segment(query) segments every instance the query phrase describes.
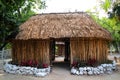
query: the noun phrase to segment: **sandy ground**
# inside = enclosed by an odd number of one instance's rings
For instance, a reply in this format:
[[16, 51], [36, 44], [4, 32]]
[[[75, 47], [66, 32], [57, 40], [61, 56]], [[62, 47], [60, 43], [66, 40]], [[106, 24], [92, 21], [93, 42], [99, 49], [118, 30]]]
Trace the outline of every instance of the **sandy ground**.
[[53, 68], [52, 72], [48, 75], [44, 77], [37, 77], [29, 75], [25, 75], [13, 74], [9, 74], [4, 72], [3, 69], [3, 64], [1, 60], [0, 61], [0, 80], [120, 80], [120, 66], [118, 66], [118, 71], [114, 72], [111, 74], [96, 75], [92, 76], [86, 76], [88, 75], [81, 76], [71, 75], [70, 72], [70, 68], [67, 66], [70, 64], [62, 63], [55, 63], [53, 64]]

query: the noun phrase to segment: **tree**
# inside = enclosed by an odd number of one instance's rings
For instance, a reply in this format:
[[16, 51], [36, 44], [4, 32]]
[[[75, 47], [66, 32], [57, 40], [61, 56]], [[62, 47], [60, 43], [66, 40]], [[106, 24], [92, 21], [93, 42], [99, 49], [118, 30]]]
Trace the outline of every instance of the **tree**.
[[105, 10], [106, 12], [111, 8], [112, 0], [104, 0], [106, 1], [99, 0], [101, 4], [100, 3], [101, 8]]
[[7, 44], [6, 40], [10, 38], [14, 38], [18, 31], [18, 26], [25, 21], [31, 16], [35, 14], [36, 13], [32, 10], [34, 9], [38, 9], [45, 8], [45, 1], [37, 0], [0, 0], [0, 50]]
[[111, 0], [104, 0], [106, 1], [102, 1], [100, 6], [101, 6], [102, 9], [107, 13], [108, 13], [108, 17], [104, 17], [100, 18], [96, 17], [98, 16], [98, 14], [94, 15], [92, 15], [93, 17], [97, 22], [98, 23], [103, 27], [107, 29], [111, 34], [113, 38], [113, 39], [112, 43], [118, 52], [120, 53], [120, 23], [119, 19], [120, 15], [120, 5], [117, 4], [120, 4], [120, 1], [118, 0], [117, 0], [114, 2]]
[[120, 21], [120, 1], [117, 0], [113, 5], [113, 11], [110, 13], [114, 15], [113, 16], [117, 18], [118, 21]]
[[100, 0], [101, 4], [101, 6], [100, 4], [101, 8], [105, 10], [105, 12], [107, 12], [109, 16], [109, 18], [115, 18], [117, 22], [120, 22], [120, 1], [118, 0], [108, 0], [102, 1]]
[[96, 21], [102, 26], [110, 32], [113, 38], [112, 44], [112, 46], [113, 44], [116, 49], [116, 51], [120, 53], [120, 47], [119, 49], [120, 45], [120, 26], [119, 28], [120, 24], [120, 23], [117, 23], [117, 25], [115, 20], [113, 20], [109, 19], [104, 17], [105, 18], [97, 19], [96, 17]]

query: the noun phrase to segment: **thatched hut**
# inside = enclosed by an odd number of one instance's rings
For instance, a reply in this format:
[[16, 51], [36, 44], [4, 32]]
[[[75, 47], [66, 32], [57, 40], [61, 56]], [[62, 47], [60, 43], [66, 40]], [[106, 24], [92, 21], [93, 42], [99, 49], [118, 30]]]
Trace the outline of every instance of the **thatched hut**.
[[50, 64], [51, 60], [51, 55], [55, 53], [55, 49], [54, 46], [56, 41], [61, 41], [65, 42], [66, 47], [65, 52], [66, 54], [70, 54], [70, 60], [71, 64], [76, 59], [80, 61], [86, 61], [90, 58], [93, 58], [99, 61], [100, 62], [106, 61], [107, 59], [108, 42], [111, 40], [111, 36], [109, 32], [97, 24], [87, 13], [79, 12], [76, 12], [72, 13], [55, 13], [41, 14], [33, 16], [24, 23], [19, 27], [19, 32], [16, 37], [13, 41], [12, 52], [12, 58], [13, 62], [17, 62], [19, 63], [24, 60], [34, 60], [44, 63]]

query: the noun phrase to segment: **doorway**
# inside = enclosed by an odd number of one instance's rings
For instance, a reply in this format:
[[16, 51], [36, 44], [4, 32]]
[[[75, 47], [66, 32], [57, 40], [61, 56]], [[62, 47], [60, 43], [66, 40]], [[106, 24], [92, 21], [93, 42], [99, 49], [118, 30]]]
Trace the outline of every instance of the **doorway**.
[[51, 43], [50, 49], [50, 53], [51, 57], [50, 55], [51, 62], [50, 60], [51, 66], [52, 64], [54, 68], [54, 66], [57, 67], [55, 66], [62, 68], [66, 68], [67, 69], [68, 68], [69, 70], [70, 66], [70, 39], [69, 38], [66, 38], [62, 39], [52, 39], [50, 45]]
[[64, 62], [65, 56], [65, 42], [61, 41], [56, 41], [55, 44], [55, 58], [54, 62]]

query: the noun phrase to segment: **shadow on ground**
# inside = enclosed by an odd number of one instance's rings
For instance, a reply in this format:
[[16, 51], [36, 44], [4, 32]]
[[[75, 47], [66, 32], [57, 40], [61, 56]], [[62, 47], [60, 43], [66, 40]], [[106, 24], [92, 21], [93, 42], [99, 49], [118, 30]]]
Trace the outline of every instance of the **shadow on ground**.
[[70, 63], [68, 62], [53, 62], [53, 68], [59, 68], [65, 70], [70, 71]]

